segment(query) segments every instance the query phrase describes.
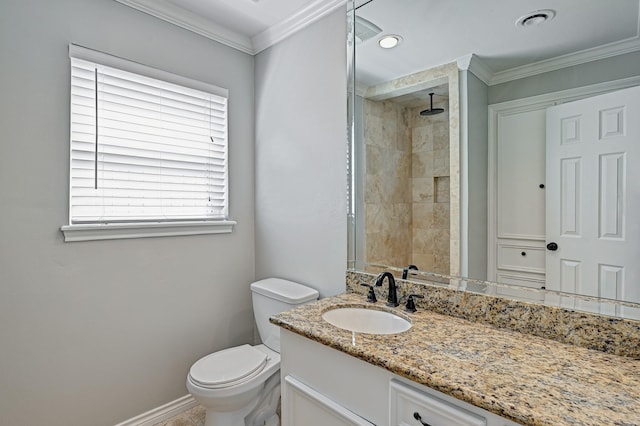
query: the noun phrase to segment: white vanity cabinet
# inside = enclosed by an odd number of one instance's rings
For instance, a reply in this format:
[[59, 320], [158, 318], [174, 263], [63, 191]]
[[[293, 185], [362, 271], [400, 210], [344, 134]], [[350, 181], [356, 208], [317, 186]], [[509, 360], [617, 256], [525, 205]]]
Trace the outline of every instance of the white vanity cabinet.
[[[282, 397], [282, 426], [317, 425], [361, 425], [394, 426], [421, 426], [425, 424], [432, 426], [511, 426], [517, 424], [489, 412], [396, 375], [386, 370], [286, 330], [281, 329], [281, 371], [283, 388]], [[422, 422], [416, 418], [415, 413], [421, 418]]]

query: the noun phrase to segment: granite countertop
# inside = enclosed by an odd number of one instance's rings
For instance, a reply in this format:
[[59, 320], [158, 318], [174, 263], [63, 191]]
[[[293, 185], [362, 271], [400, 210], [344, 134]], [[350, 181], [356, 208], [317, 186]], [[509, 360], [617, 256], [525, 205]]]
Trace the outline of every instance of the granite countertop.
[[373, 306], [365, 302], [362, 295], [346, 293], [299, 307], [272, 317], [271, 322], [281, 327], [451, 396], [525, 425], [640, 425], [640, 361], [490, 326], [423, 310], [410, 314], [397, 307], [395, 311], [412, 322], [412, 328], [405, 332], [393, 335], [357, 334], [354, 346], [351, 332], [333, 326], [322, 319], [322, 313], [335, 307], [358, 306], [388, 310], [382, 301]]

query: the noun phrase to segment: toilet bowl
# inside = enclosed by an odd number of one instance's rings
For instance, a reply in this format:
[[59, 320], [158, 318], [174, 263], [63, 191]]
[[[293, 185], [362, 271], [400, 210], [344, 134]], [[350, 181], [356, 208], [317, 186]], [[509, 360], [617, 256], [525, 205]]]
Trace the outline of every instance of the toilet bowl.
[[[187, 379], [187, 389], [197, 401], [207, 409], [205, 426], [230, 425], [228, 426], [245, 425], [245, 418], [257, 407], [259, 402], [264, 401], [268, 403], [269, 396], [275, 397], [276, 401], [272, 414], [275, 414], [279, 392], [279, 381], [280, 355], [263, 345], [252, 346], [244, 345], [214, 353], [201, 359], [192, 366]], [[261, 426], [267, 419], [256, 419]], [[232, 366], [226, 371], [221, 371], [225, 366]], [[271, 380], [271, 389], [267, 389], [267, 383]], [[266, 395], [276, 391], [277, 395]]]
[[318, 291], [297, 283], [280, 279], [271, 278], [256, 282], [251, 285], [254, 313], [260, 336], [264, 344], [254, 346], [242, 345], [222, 350], [206, 356], [194, 363], [189, 372], [186, 383], [187, 388], [196, 401], [206, 408], [205, 426], [277, 426], [280, 420], [276, 414], [280, 397], [280, 363], [279, 328], [268, 321], [269, 316], [318, 299]]

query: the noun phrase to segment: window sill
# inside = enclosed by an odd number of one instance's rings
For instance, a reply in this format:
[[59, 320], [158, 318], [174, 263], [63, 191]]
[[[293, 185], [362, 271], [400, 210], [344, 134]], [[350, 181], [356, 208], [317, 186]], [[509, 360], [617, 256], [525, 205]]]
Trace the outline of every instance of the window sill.
[[220, 221], [153, 223], [102, 224], [72, 225], [66, 225], [61, 227], [66, 242], [139, 238], [210, 234], [231, 233], [236, 222], [227, 220]]

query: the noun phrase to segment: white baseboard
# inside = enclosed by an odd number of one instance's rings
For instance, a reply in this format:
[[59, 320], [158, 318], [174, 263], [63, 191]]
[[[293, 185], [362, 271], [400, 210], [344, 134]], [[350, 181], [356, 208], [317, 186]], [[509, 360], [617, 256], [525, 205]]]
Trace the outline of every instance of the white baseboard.
[[175, 416], [194, 407], [198, 404], [189, 393], [188, 394], [164, 405], [153, 409], [147, 412], [125, 421], [114, 426], [151, 426]]

